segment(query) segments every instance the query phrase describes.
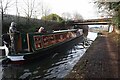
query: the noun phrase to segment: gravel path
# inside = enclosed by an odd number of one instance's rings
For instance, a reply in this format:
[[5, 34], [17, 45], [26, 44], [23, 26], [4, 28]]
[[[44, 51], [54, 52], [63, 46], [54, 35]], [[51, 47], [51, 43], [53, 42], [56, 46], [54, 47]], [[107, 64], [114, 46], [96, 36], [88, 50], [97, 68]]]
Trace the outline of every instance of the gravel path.
[[86, 79], [95, 80], [99, 78], [100, 80], [103, 79], [109, 78], [111, 79], [115, 78], [119, 78], [118, 67], [120, 66], [118, 65], [119, 59], [118, 55], [119, 51], [118, 47], [120, 47], [120, 44], [119, 46], [117, 42], [116, 44], [113, 40], [112, 36], [113, 36], [115, 35], [110, 36], [106, 35], [101, 35], [103, 36], [98, 36], [96, 40], [95, 40], [91, 46], [86, 52], [83, 56], [78, 62], [71, 72], [64, 78], [67, 79], [73, 79], [82, 80]]

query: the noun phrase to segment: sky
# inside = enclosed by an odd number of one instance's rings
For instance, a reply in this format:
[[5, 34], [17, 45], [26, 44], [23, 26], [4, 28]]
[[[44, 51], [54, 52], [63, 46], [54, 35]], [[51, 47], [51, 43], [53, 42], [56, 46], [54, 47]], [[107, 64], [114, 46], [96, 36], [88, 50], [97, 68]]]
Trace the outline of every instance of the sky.
[[[50, 13], [55, 13], [61, 16], [62, 16], [63, 13], [69, 13], [71, 14], [78, 13], [82, 15], [84, 19], [89, 19], [98, 18], [99, 15], [98, 14], [97, 9], [93, 3], [91, 2], [94, 0], [41, 0], [41, 1], [43, 4], [44, 5], [48, 8], [50, 9]], [[25, 7], [25, 3], [23, 1], [23, 0], [19, 0], [18, 0], [19, 10], [20, 12], [24, 12], [23, 10]], [[8, 12], [6, 13], [13, 14], [15, 15], [16, 14], [16, 10], [15, 7], [13, 8], [8, 9]], [[36, 4], [38, 4], [40, 0], [36, 0]], [[23, 16], [24, 16], [24, 13], [19, 14]], [[27, 1], [25, 0], [24, 0], [24, 1]]]
[[83, 18], [87, 19], [88, 18], [94, 18], [98, 17], [97, 8], [95, 8], [94, 4], [90, 2], [92, 2], [92, 0], [44, 0], [45, 2], [49, 4], [52, 9], [52, 13], [53, 12], [60, 14], [60, 15], [65, 12], [68, 12], [72, 14], [76, 12], [82, 15], [83, 17]]

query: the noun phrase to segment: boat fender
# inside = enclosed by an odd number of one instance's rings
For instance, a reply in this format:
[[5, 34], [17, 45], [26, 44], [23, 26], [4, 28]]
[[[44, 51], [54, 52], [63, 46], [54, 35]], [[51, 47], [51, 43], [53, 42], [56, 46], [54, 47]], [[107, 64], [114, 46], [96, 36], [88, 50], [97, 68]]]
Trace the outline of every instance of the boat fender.
[[0, 50], [1, 48], [2, 50], [5, 49], [5, 55], [8, 56], [9, 51], [8, 47], [4, 44], [4, 46], [0, 46]]
[[5, 56], [8, 56], [9, 50], [7, 46], [5, 44], [4, 46], [5, 52]]
[[2, 60], [2, 65], [3, 67], [7, 66], [7, 65], [11, 60], [9, 58], [5, 58], [7, 59]]

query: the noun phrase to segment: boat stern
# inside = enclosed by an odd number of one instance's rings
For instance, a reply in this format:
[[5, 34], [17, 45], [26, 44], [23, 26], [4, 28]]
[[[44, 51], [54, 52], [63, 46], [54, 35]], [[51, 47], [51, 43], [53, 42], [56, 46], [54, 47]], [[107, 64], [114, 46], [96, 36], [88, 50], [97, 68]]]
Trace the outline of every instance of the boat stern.
[[6, 57], [12, 61], [24, 61], [24, 59], [25, 61], [24, 56], [8, 56]]

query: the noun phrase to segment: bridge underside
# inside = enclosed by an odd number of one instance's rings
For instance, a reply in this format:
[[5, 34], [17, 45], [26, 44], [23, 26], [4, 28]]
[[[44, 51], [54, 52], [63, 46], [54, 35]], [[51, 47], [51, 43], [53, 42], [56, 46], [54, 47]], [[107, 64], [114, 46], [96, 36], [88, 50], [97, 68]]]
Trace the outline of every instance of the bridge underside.
[[108, 25], [112, 23], [108, 22], [89, 22], [81, 23], [77, 22], [73, 24], [76, 25]]

